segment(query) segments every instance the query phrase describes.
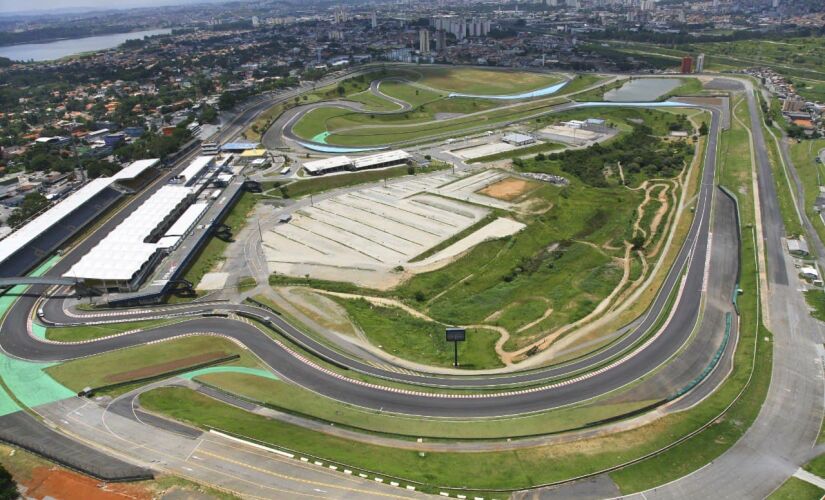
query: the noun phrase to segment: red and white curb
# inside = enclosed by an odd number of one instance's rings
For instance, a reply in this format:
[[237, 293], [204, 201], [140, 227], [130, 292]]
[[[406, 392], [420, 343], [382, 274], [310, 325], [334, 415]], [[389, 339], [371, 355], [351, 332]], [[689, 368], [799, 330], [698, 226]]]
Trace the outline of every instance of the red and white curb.
[[[263, 445], [236, 437], [210, 428], [209, 433], [224, 439], [283, 457], [292, 459], [296, 459], [305, 464], [310, 464], [330, 470], [335, 471], [339, 471], [346, 475], [355, 475], [351, 469], [343, 468], [339, 465], [332, 464], [302, 456], [272, 447]], [[359, 478], [367, 480], [371, 479], [375, 482], [389, 485], [390, 486], [402, 488], [401, 482], [392, 480], [387, 481], [384, 477], [363, 473], [356, 473]], [[407, 484], [402, 487], [408, 491], [417, 491], [417, 485]], [[451, 497], [450, 493], [441, 491], [439, 495], [443, 497]], [[456, 494], [454, 498], [463, 499], [467, 499], [467, 495]], [[485, 498], [475, 496], [473, 500], [485, 500]]]

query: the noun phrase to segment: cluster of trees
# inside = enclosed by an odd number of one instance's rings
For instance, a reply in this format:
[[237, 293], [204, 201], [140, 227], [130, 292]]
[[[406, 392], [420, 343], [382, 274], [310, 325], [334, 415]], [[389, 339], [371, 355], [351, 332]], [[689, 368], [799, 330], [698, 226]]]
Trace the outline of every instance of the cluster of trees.
[[10, 473], [0, 465], [0, 500], [16, 500], [20, 497], [17, 486]]
[[31, 148], [15, 161], [14, 166], [16, 170], [24, 170], [28, 172], [46, 172], [55, 171], [65, 173], [72, 171], [79, 165], [86, 170], [88, 177], [93, 178], [104, 176], [109, 176], [120, 170], [120, 166], [116, 164], [103, 159], [83, 158], [77, 159], [69, 151], [62, 151], [42, 145], [38, 145]]
[[642, 29], [634, 29], [608, 28], [604, 31], [591, 33], [587, 36], [594, 39], [617, 40], [652, 43], [670, 45], [681, 45], [708, 42], [731, 42], [743, 40], [778, 40], [799, 37], [820, 36], [825, 35], [825, 28], [813, 28], [805, 27], [794, 29], [786, 25], [780, 30], [741, 30], [725, 35], [691, 35], [686, 28], [677, 33], [665, 33]]
[[606, 145], [596, 144], [584, 149], [573, 149], [547, 155], [544, 161], [536, 157], [535, 164], [530, 166], [531, 170], [542, 170], [542, 164], [546, 161], [558, 163], [563, 171], [576, 176], [586, 184], [596, 187], [604, 187], [608, 185], [604, 168], [621, 164], [626, 177], [635, 177], [641, 175], [646, 178], [663, 177], [671, 177], [678, 174], [683, 167], [691, 146], [684, 142], [667, 143], [652, 136], [652, 129], [643, 125], [637, 125], [629, 135]]
[[21, 205], [13, 210], [6, 221], [9, 226], [13, 228], [23, 224], [34, 215], [45, 209], [49, 205], [49, 201], [41, 193], [35, 192], [26, 195]]
[[808, 139], [816, 139], [820, 137], [820, 135], [815, 129], [811, 135], [806, 134], [806, 130], [802, 127], [794, 123], [790, 123], [786, 128], [786, 132], [789, 137], [799, 140]]
[[178, 150], [184, 144], [191, 139], [191, 133], [186, 128], [187, 121], [177, 125], [170, 136], [146, 133], [138, 139], [130, 144], [126, 144], [119, 147], [113, 152], [121, 161], [133, 161], [141, 159], [154, 158], [160, 158], [162, 159]]
[[218, 105], [221, 110], [225, 110], [230, 109], [237, 104], [242, 102], [251, 96], [264, 92], [281, 88], [288, 86], [297, 84], [297, 80], [293, 78], [284, 78], [279, 80], [270, 80], [262, 84], [257, 85], [238, 90], [228, 91], [224, 91], [220, 96]]

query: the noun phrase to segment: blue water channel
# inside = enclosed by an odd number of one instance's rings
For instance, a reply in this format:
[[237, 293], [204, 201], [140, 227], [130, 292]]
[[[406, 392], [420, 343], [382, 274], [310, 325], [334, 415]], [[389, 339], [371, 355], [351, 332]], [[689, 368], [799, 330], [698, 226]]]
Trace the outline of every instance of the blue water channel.
[[551, 86], [536, 90], [519, 94], [505, 95], [481, 95], [458, 93], [450, 93], [448, 98], [478, 98], [485, 99], [508, 100], [512, 100], [525, 99], [545, 96], [554, 94], [567, 85], [568, 81], [564, 81]]

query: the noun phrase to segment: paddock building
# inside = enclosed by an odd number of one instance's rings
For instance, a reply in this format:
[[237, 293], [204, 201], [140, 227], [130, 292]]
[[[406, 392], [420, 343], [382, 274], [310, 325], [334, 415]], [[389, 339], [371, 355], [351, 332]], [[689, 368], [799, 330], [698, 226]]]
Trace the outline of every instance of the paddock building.
[[372, 155], [355, 158], [351, 158], [344, 155], [306, 162], [303, 165], [304, 170], [309, 174], [314, 176], [346, 171], [356, 171], [389, 167], [398, 165], [409, 164], [411, 160], [411, 155], [403, 150], [393, 150]]
[[176, 249], [178, 245], [192, 230], [215, 196], [203, 192], [220, 172], [222, 165], [217, 165], [213, 156], [203, 156], [197, 158], [168, 184], [159, 189], [100, 241], [70, 269], [63, 276], [82, 280], [87, 287], [109, 292], [127, 292], [136, 290], [149, 275], [161, 259]]

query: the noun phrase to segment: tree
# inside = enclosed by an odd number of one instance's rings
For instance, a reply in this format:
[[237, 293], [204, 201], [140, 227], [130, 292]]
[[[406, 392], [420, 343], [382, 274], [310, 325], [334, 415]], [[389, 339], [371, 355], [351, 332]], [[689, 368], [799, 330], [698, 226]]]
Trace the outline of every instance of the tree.
[[0, 500], [15, 500], [20, 498], [16, 483], [9, 472], [0, 465]]
[[640, 235], [636, 235], [629, 241], [632, 245], [634, 250], [639, 250], [643, 248], [645, 243], [645, 239], [644, 237]]
[[7, 223], [10, 227], [16, 227], [27, 221], [28, 219], [48, 206], [49, 202], [42, 194], [35, 192], [26, 195], [21, 205], [12, 212], [8, 218]]
[[216, 123], [218, 116], [218, 114], [214, 107], [208, 105], [204, 105], [200, 115], [200, 121], [203, 123]]
[[703, 136], [707, 135], [708, 133], [708, 127], [706, 122], [702, 122], [702, 123], [699, 129], [699, 134]]

